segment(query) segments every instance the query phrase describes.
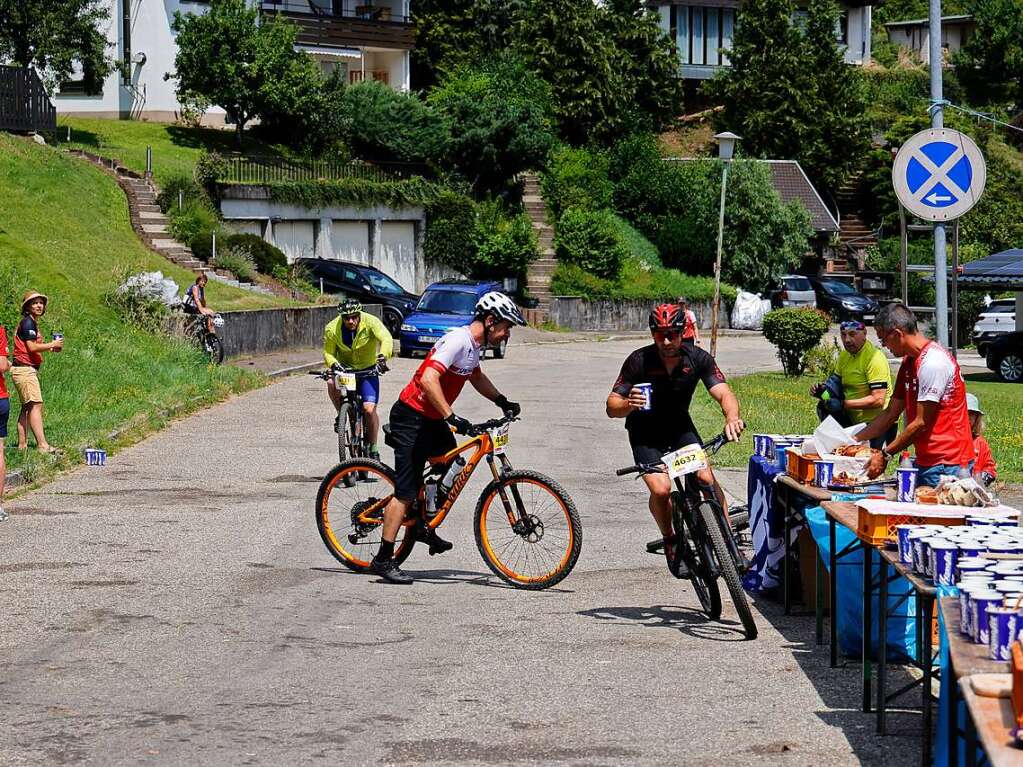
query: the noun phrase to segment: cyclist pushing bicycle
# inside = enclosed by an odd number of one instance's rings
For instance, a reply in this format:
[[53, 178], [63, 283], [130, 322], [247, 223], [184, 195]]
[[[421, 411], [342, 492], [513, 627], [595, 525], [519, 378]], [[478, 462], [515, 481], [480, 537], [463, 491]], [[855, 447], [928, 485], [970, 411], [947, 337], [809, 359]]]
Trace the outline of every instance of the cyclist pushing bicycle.
[[[390, 411], [390, 444], [394, 449], [395, 479], [394, 494], [384, 510], [380, 547], [369, 568], [389, 583], [408, 584], [414, 579], [401, 570], [394, 557], [396, 540], [406, 514], [416, 501], [423, 484], [423, 470], [429, 458], [453, 450], [457, 445], [451, 429], [461, 434], [471, 434], [473, 424], [453, 412], [453, 405], [467, 381], [483, 396], [493, 402], [509, 417], [517, 416], [522, 408], [501, 394], [480, 367], [481, 348], [498, 346], [509, 337], [513, 326], [527, 324], [513, 301], [501, 292], [492, 291], [481, 297], [476, 305], [473, 322], [451, 330], [436, 343]], [[428, 543], [431, 554], [442, 553], [453, 545], [440, 538], [432, 528], [425, 528], [423, 540]]]
[[[386, 371], [386, 362], [393, 354], [393, 343], [391, 335], [382, 321], [369, 313], [362, 311], [362, 304], [356, 299], [343, 299], [338, 307], [339, 316], [325, 326], [323, 355], [325, 364], [329, 369], [340, 365], [362, 371], [376, 366]], [[379, 376], [376, 372], [360, 373], [357, 379], [364, 414], [365, 434], [369, 457], [379, 461], [380, 457], [377, 446], [380, 424], [377, 409], [380, 388]], [[342, 400], [333, 376], [327, 376], [327, 392], [336, 412], [340, 411]], [[334, 427], [338, 432], [343, 426], [336, 417]]]
[[[737, 441], [745, 427], [740, 415], [739, 403], [712, 356], [702, 349], [683, 341], [688, 320], [684, 308], [675, 304], [661, 304], [650, 311], [649, 324], [654, 343], [634, 351], [625, 361], [606, 403], [606, 414], [612, 418], [624, 418], [636, 464], [647, 466], [661, 464], [663, 455], [689, 445], [699, 445], [702, 441], [688, 412], [697, 385], [700, 381], [720, 406], [725, 419], [724, 433], [730, 440]], [[672, 481], [666, 473], [651, 472], [641, 474], [650, 492], [649, 508], [663, 538], [665, 555], [670, 569], [678, 564], [674, 549], [676, 541], [669, 498], [673, 489]], [[696, 474], [701, 484], [711, 488], [727, 518], [727, 502], [709, 464]]]

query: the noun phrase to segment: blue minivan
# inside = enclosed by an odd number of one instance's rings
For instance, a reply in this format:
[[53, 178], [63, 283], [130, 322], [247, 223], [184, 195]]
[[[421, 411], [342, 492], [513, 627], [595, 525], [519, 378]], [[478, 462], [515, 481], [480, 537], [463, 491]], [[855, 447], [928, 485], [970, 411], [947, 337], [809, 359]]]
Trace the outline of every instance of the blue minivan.
[[[402, 321], [399, 337], [400, 346], [399, 357], [412, 357], [415, 352], [429, 352], [437, 340], [452, 328], [468, 324], [472, 321], [476, 303], [486, 292], [503, 290], [500, 282], [460, 280], [446, 280], [432, 284], [427, 287], [414, 310]], [[495, 359], [504, 358], [507, 346], [507, 340], [498, 347], [491, 348]]]

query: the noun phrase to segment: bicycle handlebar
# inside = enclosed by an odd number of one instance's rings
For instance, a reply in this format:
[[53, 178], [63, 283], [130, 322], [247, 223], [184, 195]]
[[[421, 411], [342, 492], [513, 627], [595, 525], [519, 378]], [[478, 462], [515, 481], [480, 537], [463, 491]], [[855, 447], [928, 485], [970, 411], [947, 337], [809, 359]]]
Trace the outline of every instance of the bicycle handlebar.
[[493, 419], [479, 423], [471, 424], [471, 433], [465, 436], [477, 436], [488, 430], [499, 428], [504, 425], [521, 419], [517, 416], [509, 416], [507, 415], [501, 418]]
[[[634, 473], [638, 474], [661, 473], [666, 472], [666, 468], [662, 462], [657, 464], [639, 464], [616, 470], [616, 476], [623, 476]], [[700, 446], [711, 456], [715, 454], [726, 444], [730, 441], [726, 434], [722, 433], [704, 443]]]
[[390, 369], [382, 370], [376, 362], [374, 365], [361, 369], [348, 368], [341, 365], [328, 369], [320, 371], [309, 371], [308, 375], [314, 376], [326, 380], [331, 380], [336, 373], [352, 373], [358, 376], [379, 375], [383, 375]]

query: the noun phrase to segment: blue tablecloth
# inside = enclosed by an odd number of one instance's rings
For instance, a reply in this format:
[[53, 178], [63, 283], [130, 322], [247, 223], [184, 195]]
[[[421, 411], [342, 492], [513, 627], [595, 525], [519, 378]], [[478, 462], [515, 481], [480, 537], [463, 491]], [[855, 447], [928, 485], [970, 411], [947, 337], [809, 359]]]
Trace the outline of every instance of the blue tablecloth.
[[[863, 597], [863, 550], [857, 549], [838, 560], [837, 592], [838, 596], [838, 637], [840, 650], [845, 656], [858, 658], [862, 655]], [[916, 614], [916, 599], [912, 595], [896, 606], [897, 602], [903, 595], [912, 591], [912, 587], [905, 578], [899, 577], [889, 583], [889, 616], [887, 626], [887, 654], [889, 662], [900, 662], [916, 656], [915, 618]], [[826, 568], [830, 565], [829, 548], [829, 526], [824, 508], [818, 506], [806, 511], [805, 515]], [[856, 540], [855, 535], [842, 525], [836, 525], [836, 545], [839, 552]], [[871, 608], [873, 617], [871, 629], [872, 646], [876, 652], [878, 645], [878, 624], [876, 620], [880, 598], [875, 590]], [[879, 555], [874, 553], [873, 579], [879, 582], [880, 568]], [[834, 500], [843, 500], [838, 495]]]
[[[939, 662], [941, 683], [939, 696], [937, 724], [933, 749], [934, 759], [934, 767], [946, 767], [949, 763], [949, 743], [947, 734], [951, 725], [951, 685], [956, 683], [951, 668], [948, 646], [948, 636], [949, 628], [945, 625], [943, 613], [938, 609], [940, 647]], [[958, 706], [957, 721], [960, 731], [964, 730], [967, 722], [968, 712], [961, 696], [957, 700]], [[955, 763], [961, 765], [966, 764], [966, 743], [964, 738], [957, 735], [956, 740], [958, 755]], [[954, 587], [944, 587], [938, 586], [938, 598], [950, 596], [958, 596], [958, 589]], [[978, 747], [975, 763], [980, 763], [983, 756], [982, 750]], [[958, 626], [952, 626], [951, 631], [959, 631]]]
[[747, 493], [750, 527], [754, 549], [751, 566], [743, 578], [743, 588], [752, 593], [758, 593], [777, 588], [781, 583], [784, 552], [784, 516], [774, 502], [775, 489], [774, 480], [781, 472], [773, 463], [762, 457], [752, 456], [749, 463], [747, 479]]

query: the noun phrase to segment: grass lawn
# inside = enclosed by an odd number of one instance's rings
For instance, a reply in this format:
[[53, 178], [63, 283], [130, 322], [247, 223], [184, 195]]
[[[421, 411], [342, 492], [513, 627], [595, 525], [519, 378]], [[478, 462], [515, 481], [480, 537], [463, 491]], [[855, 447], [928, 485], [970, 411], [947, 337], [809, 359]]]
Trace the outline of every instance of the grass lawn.
[[[198, 128], [138, 121], [93, 119], [61, 116], [58, 125], [58, 136], [63, 147], [81, 149], [120, 160], [125, 166], [140, 173], [145, 171], [147, 146], [153, 149], [153, 173], [157, 184], [161, 185], [174, 176], [191, 176], [194, 165], [203, 150], [214, 150], [222, 154], [231, 154], [238, 150], [233, 130]], [[276, 149], [245, 134], [243, 146], [245, 151], [263, 154], [279, 154]], [[66, 142], [68, 125], [71, 129], [71, 142]]]
[[[810, 385], [818, 381], [816, 377], [787, 378], [779, 373], [761, 373], [735, 378], [729, 382], [739, 399], [749, 431], [740, 444], [725, 446], [714, 461], [717, 465], [737, 467], [745, 466], [752, 451], [752, 433], [810, 433], [817, 424], [814, 402], [807, 394]], [[998, 466], [1000, 480], [1017, 483], [1023, 482], [1023, 410], [1019, 408], [1023, 387], [997, 381], [992, 374], [971, 374], [966, 376], [968, 390], [977, 395], [987, 415], [987, 438]], [[722, 430], [723, 423], [718, 406], [701, 387], [697, 391], [691, 412], [702, 437], [708, 439]]]
[[[52, 303], [40, 326], [47, 337], [56, 330], [65, 333], [67, 346], [61, 354], [45, 354], [41, 377], [46, 405], [47, 438], [68, 453], [57, 465], [80, 461], [79, 449], [88, 445], [113, 447], [105, 436], [128, 423], [139, 423], [135, 436], [162, 421], [161, 411], [183, 405], [189, 411], [262, 383], [262, 376], [229, 367], [209, 367], [189, 345], [163, 336], [141, 332], [127, 325], [101, 299], [114, 286], [116, 274], [123, 268], [163, 271], [184, 288], [194, 276], [144, 248], [129, 225], [126, 198], [113, 180], [91, 165], [51, 149], [0, 132], [0, 292], [0, 321], [12, 336], [23, 292], [30, 287], [48, 295]], [[212, 305], [219, 309], [274, 306], [272, 298], [212, 283], [207, 290]], [[8, 466], [15, 467], [28, 463], [31, 470], [49, 467], [50, 461], [8, 450]], [[9, 380], [12, 411], [8, 449], [16, 443], [13, 420], [20, 406]]]

